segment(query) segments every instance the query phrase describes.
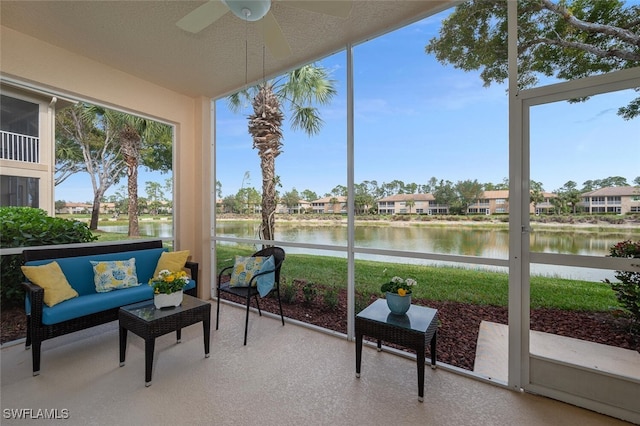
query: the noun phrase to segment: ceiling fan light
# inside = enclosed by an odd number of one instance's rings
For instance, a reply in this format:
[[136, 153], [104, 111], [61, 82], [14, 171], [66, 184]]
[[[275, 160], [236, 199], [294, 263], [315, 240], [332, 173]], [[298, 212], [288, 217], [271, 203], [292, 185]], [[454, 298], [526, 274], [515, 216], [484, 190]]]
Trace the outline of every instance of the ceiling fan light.
[[263, 18], [269, 11], [271, 4], [271, 0], [221, 0], [239, 19], [250, 21], [257, 21]]

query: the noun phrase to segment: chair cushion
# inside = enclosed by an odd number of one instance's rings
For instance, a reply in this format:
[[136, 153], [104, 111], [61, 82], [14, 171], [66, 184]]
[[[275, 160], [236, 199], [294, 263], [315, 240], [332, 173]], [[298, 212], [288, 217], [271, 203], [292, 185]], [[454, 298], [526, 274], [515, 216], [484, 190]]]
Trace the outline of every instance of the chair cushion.
[[161, 254], [156, 267], [153, 277], [157, 277], [162, 270], [167, 270], [171, 272], [179, 271], [183, 269], [190, 255], [190, 250], [182, 250], [184, 251], [164, 252]]
[[140, 285], [137, 278], [136, 269], [135, 258], [131, 258], [127, 260], [105, 261], [90, 261], [94, 271], [94, 281], [97, 293], [101, 293], [108, 292], [113, 290], [134, 287]]
[[153, 299], [153, 289], [147, 285], [143, 285], [104, 293], [95, 293], [74, 298], [61, 303], [53, 307], [44, 307], [42, 314], [42, 323], [49, 325], [54, 324], [92, 314], [134, 303]]
[[61, 302], [78, 296], [78, 293], [71, 287], [57, 262], [55, 261], [43, 265], [35, 266], [21, 266], [22, 271], [28, 280], [44, 289], [44, 303], [51, 307]]
[[[55, 259], [59, 264], [69, 283], [80, 296], [88, 294], [96, 294], [96, 288], [94, 282], [94, 271], [90, 261], [104, 261], [127, 260], [133, 257], [136, 259], [136, 272], [139, 282], [147, 283], [152, 276], [162, 252], [166, 252], [166, 248], [154, 248], [156, 249], [135, 250], [97, 255], [80, 256]], [[51, 262], [51, 259], [26, 262], [30, 266], [34, 266], [46, 264]]]
[[[229, 286], [232, 287], [247, 287], [254, 275], [260, 272], [263, 264], [270, 257], [255, 256], [245, 257], [236, 255], [234, 265], [230, 279]], [[254, 286], [257, 284], [254, 280]]]

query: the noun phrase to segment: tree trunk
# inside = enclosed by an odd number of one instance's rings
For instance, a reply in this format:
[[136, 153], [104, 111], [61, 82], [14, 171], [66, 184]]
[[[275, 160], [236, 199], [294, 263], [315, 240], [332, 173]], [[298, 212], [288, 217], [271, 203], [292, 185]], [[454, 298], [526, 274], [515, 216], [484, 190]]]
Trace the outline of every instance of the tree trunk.
[[262, 209], [261, 213], [262, 219], [260, 232], [262, 240], [273, 240], [275, 227], [276, 194], [275, 183], [275, 158], [280, 154], [282, 134], [281, 130], [283, 115], [280, 109], [280, 104], [270, 85], [263, 85], [252, 102], [254, 114], [249, 117], [249, 132], [253, 138], [253, 146], [258, 152], [261, 161], [262, 183]]
[[128, 208], [128, 219], [129, 223], [128, 232], [129, 237], [139, 237], [138, 212], [138, 170], [140, 146], [140, 134], [130, 125], [126, 125], [120, 132], [122, 140], [122, 153], [127, 169], [129, 203]]
[[262, 199], [262, 220], [260, 232], [263, 240], [273, 240], [275, 228], [274, 216], [276, 208], [276, 194], [274, 178], [275, 162], [275, 158], [270, 155], [261, 155], [261, 166], [263, 182], [262, 187], [263, 194]]
[[129, 201], [128, 212], [129, 220], [128, 237], [139, 237], [138, 208], [138, 168], [136, 158], [126, 158], [128, 170], [128, 191]]
[[102, 196], [102, 194], [95, 193], [93, 203], [90, 222], [89, 227], [90, 230], [97, 230], [99, 218], [101, 202], [100, 200]]

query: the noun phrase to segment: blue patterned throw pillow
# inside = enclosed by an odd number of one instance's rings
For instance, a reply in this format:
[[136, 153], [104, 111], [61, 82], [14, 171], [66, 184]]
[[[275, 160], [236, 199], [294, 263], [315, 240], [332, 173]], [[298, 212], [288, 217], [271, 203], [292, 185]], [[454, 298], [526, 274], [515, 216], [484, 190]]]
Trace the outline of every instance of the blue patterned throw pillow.
[[261, 275], [256, 279], [257, 283], [257, 289], [261, 297], [265, 297], [274, 288], [275, 282], [275, 260], [273, 256], [269, 256], [263, 263], [260, 272], [269, 272]]
[[93, 267], [94, 273], [94, 281], [97, 292], [108, 292], [117, 289], [122, 289], [141, 285], [138, 281], [136, 273], [135, 257], [128, 260], [110, 261], [90, 261]]
[[[229, 287], [247, 287], [254, 275], [260, 271], [264, 262], [272, 256], [264, 257], [259, 256], [251, 257], [235, 256], [235, 261], [230, 280]], [[253, 286], [256, 286], [256, 281], [254, 279]]]

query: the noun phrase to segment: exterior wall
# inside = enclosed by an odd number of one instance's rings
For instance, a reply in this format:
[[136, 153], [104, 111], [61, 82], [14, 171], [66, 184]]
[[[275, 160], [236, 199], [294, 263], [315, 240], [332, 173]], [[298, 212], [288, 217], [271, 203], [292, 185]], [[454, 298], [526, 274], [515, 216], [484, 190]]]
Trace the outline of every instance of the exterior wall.
[[[441, 214], [446, 211], [448, 211], [448, 207], [436, 205], [435, 199], [431, 193], [427, 194], [421, 193], [419, 194], [397, 194], [377, 200], [376, 203], [378, 214]], [[413, 206], [408, 206], [407, 201], [413, 201]]]
[[[376, 201], [379, 214], [409, 214], [409, 210], [413, 214], [428, 214], [433, 215], [444, 214], [448, 214], [449, 206], [443, 205], [437, 205], [434, 198], [431, 194], [399, 194], [383, 198]], [[496, 191], [486, 191], [482, 198], [473, 203], [468, 206], [467, 213], [472, 214], [509, 214], [509, 190], [498, 190]], [[554, 207], [549, 200], [556, 194], [548, 193], [544, 193], [544, 201], [538, 204], [535, 209], [539, 212], [545, 212]], [[413, 200], [415, 204], [410, 210], [406, 203], [407, 200]], [[532, 202], [529, 208], [530, 213], [536, 213]], [[415, 198], [423, 198], [422, 200]]]
[[38, 40], [5, 27], [0, 27], [1, 52], [0, 60], [2, 77], [14, 81], [44, 89], [71, 99], [80, 99], [170, 123], [175, 126], [174, 165], [174, 197], [176, 234], [175, 239], [176, 249], [190, 249], [193, 260], [200, 263], [202, 284], [200, 297], [209, 298], [211, 269], [210, 250], [210, 205], [211, 183], [208, 178], [211, 168], [211, 118], [212, 106], [209, 98], [199, 97], [193, 98], [150, 83], [144, 80]]
[[[341, 196], [336, 197], [327, 197], [315, 200], [311, 203], [311, 208], [313, 213], [320, 214], [333, 214], [346, 213], [346, 198]], [[329, 201], [334, 198], [338, 200], [338, 202], [333, 204]]]
[[582, 200], [579, 205], [583, 208], [586, 213], [598, 214], [607, 213], [619, 214], [636, 213], [640, 213], [640, 188], [636, 187], [608, 187], [582, 194]]
[[622, 205], [623, 211], [627, 212], [640, 213], [640, 193], [639, 195], [635, 195], [628, 197], [623, 197], [622, 201]]
[[54, 146], [54, 131], [55, 104], [51, 97], [45, 98], [44, 96], [19, 90], [6, 85], [2, 85], [2, 94], [11, 97], [39, 105], [39, 154], [37, 163], [0, 159], [0, 166], [1, 174], [5, 176], [29, 177], [39, 179], [39, 188], [38, 207], [46, 211], [49, 215], [53, 215], [55, 211], [54, 204], [54, 173], [55, 169]]
[[297, 205], [290, 209], [285, 205], [279, 202], [276, 207], [276, 213], [283, 214], [300, 214], [302, 209], [306, 213], [311, 213], [311, 203], [305, 200], [301, 200]]

